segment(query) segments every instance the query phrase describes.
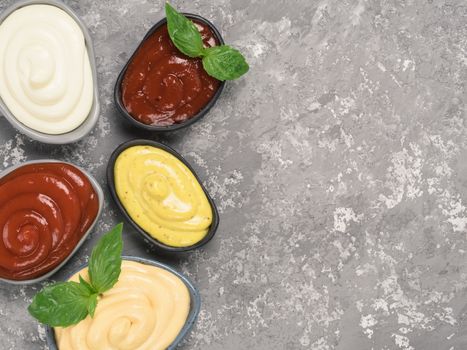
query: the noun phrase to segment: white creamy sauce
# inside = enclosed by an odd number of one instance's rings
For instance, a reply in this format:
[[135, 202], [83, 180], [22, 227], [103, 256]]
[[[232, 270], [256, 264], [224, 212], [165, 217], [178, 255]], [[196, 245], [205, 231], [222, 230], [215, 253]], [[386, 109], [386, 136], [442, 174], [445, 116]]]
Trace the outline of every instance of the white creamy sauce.
[[32, 129], [49, 134], [61, 134], [69, 132], [81, 125], [89, 114], [93, 101], [93, 79], [90, 62], [83, 33], [78, 23], [64, 11], [53, 5], [30, 5], [14, 11], [0, 26], [0, 97], [17, 120]]

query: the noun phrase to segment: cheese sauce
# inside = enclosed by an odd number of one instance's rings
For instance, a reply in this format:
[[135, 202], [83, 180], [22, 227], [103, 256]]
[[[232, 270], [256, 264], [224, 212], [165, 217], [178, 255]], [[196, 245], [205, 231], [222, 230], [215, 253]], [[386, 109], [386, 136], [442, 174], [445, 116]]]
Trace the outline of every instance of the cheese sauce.
[[[101, 296], [99, 300], [93, 319], [89, 316], [78, 324], [66, 328], [56, 327], [55, 332], [58, 350], [164, 350], [173, 342], [185, 324], [190, 308], [190, 297], [188, 289], [182, 280], [172, 273], [161, 268], [132, 261], [124, 260], [119, 279], [115, 286]], [[78, 282], [79, 275], [89, 281], [87, 267], [73, 276], [70, 280]]]

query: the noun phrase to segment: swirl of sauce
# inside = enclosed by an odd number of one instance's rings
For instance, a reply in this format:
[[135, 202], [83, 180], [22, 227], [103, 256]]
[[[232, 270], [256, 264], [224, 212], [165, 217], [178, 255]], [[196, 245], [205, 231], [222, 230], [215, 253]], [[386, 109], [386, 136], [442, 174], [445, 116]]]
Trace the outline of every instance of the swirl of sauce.
[[[187, 57], [176, 48], [169, 37], [166, 24], [164, 24], [146, 39], [134, 55], [125, 73], [122, 83], [122, 98], [125, 108], [132, 117], [145, 124], [154, 125], [168, 125], [181, 123], [197, 114], [211, 99], [220, 86], [220, 82], [206, 73], [200, 59]], [[219, 44], [210, 28], [205, 23], [194, 21], [203, 38], [204, 45], [208, 48]]]
[[170, 246], [179, 247], [185, 247], [193, 245], [205, 237], [212, 222], [213, 215], [211, 207], [206, 195], [196, 178], [187, 166], [176, 157], [168, 152], [152, 146], [134, 146], [126, 149], [118, 156], [114, 166], [115, 185], [118, 198], [132, 219], [144, 230], [159, 241]]
[[49, 134], [62, 134], [73, 130], [83, 123], [90, 111], [93, 101], [93, 80], [90, 62], [83, 33], [80, 27], [72, 17], [56, 6], [36, 4], [23, 7], [15, 11], [6, 18], [0, 26], [0, 97], [18, 121], [35, 130]]
[[12, 280], [25, 280], [38, 277], [52, 270], [68, 256], [96, 218], [98, 210], [98, 201], [97, 194], [86, 176], [78, 169], [68, 164], [62, 163], [35, 163], [20, 167], [0, 179], [0, 228], [2, 235], [0, 242], [0, 277]]
[[[118, 281], [113, 288], [103, 294], [100, 298], [93, 318], [89, 316], [78, 324], [65, 328], [58, 327], [54, 329], [59, 350], [153, 350], [165, 350], [175, 339], [185, 324], [190, 308], [190, 296], [187, 288], [183, 281], [171, 272], [161, 268], [132, 261], [124, 260]], [[70, 280], [78, 282], [79, 275], [88, 280], [87, 267], [73, 276]]]

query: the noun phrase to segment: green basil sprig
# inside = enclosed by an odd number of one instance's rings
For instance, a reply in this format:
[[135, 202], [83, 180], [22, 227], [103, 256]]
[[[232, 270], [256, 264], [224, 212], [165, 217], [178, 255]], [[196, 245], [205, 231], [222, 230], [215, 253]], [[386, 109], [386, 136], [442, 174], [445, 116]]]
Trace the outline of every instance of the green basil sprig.
[[99, 293], [103, 293], [113, 287], [118, 280], [121, 270], [121, 264], [122, 262], [121, 255], [123, 247], [122, 234], [122, 224], [120, 224], [103, 236], [93, 250], [89, 262], [89, 269], [88, 269], [91, 285]]
[[165, 8], [167, 20], [168, 33], [175, 46], [184, 54], [190, 57], [201, 57], [204, 69], [210, 75], [219, 80], [233, 80], [238, 78], [244, 74], [249, 70], [249, 66], [244, 57], [239, 51], [227, 45], [216, 46], [209, 48], [204, 48], [201, 35], [193, 22], [178, 12], [167, 2]]
[[203, 51], [203, 45], [202, 38], [198, 30], [192, 21], [177, 12], [173, 7], [167, 3], [165, 8], [167, 19], [167, 24], [169, 35], [172, 41], [177, 48], [186, 55], [190, 57], [200, 57]]
[[88, 314], [93, 318], [98, 301], [98, 297], [103, 293], [113, 287], [118, 280], [121, 270], [121, 265], [122, 261], [121, 256], [123, 247], [122, 234], [122, 230], [123, 224], [120, 223], [102, 237], [94, 248], [90, 256], [88, 271], [90, 280], [87, 281], [79, 275], [79, 283], [70, 281], [68, 282], [59, 282], [46, 287], [35, 296], [28, 308], [30, 314], [42, 323], [54, 327], [66, 327], [77, 323], [86, 318]]
[[220, 80], [231, 80], [236, 79], [243, 74], [247, 72], [249, 68], [242, 54], [237, 50], [226, 45], [221, 45], [205, 49], [205, 55], [202, 60], [204, 69], [211, 75]]

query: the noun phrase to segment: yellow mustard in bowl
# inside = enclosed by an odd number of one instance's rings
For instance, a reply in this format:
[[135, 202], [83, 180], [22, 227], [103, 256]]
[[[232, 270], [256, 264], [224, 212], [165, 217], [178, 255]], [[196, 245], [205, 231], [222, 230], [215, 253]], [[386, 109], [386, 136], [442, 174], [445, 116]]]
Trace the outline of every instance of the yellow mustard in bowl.
[[203, 239], [208, 232], [212, 222], [213, 216], [211, 205], [206, 195], [194, 174], [183, 162], [169, 152], [156, 147], [145, 145], [128, 147], [117, 158], [114, 168], [114, 176], [116, 193], [122, 205], [135, 223], [158, 241], [169, 246], [178, 247], [187, 247], [195, 244]]

